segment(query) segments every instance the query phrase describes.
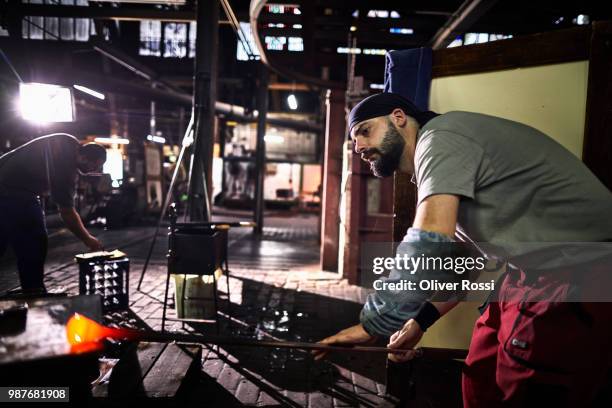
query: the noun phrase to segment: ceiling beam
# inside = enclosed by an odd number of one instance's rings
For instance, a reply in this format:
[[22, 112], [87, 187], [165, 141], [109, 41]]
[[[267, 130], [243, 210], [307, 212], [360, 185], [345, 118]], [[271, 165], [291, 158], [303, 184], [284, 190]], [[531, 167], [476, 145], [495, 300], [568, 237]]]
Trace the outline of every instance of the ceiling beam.
[[[302, 83], [271, 82], [268, 87], [269, 90], [282, 91], [305, 91], [303, 92], [311, 91], [311, 87], [306, 84]], [[187, 87], [191, 87], [193, 84], [193, 78], [190, 76], [175, 76], [173, 77], [163, 77], [163, 80], [172, 84]], [[242, 79], [225, 78], [218, 78], [219, 85], [228, 85], [242, 90], [244, 82]]]
[[456, 12], [452, 14], [446, 22], [436, 33], [430, 41], [431, 48], [436, 49], [446, 48], [455, 38], [458, 35], [462, 34], [468, 29], [481, 17], [494, 6], [497, 0], [466, 0], [459, 8]]
[[[159, 90], [137, 81], [121, 79], [75, 70], [68, 72], [62, 71], [63, 75], [59, 75], [53, 79], [53, 83], [62, 85], [71, 86], [75, 82], [99, 91], [107, 93], [112, 93], [129, 97], [148, 100], [153, 100], [179, 106], [192, 106], [192, 96], [186, 92], [181, 93], [168, 90]], [[230, 119], [247, 122], [255, 122], [257, 118], [257, 112], [248, 115], [244, 108], [240, 106], [217, 101], [215, 105], [215, 113]], [[297, 120], [286, 118], [267, 118], [265, 123], [302, 131], [321, 132], [321, 125], [308, 121]]]
[[168, 89], [177, 93], [181, 93], [184, 91], [162, 80], [156, 72], [121, 50], [105, 42], [97, 40], [91, 40], [93, 47], [96, 51], [135, 74], [151, 82], [155, 86], [160, 85]]
[[[135, 21], [146, 20], [158, 20], [188, 23], [195, 20], [195, 11], [191, 10], [168, 10], [148, 8], [101, 7], [89, 6], [74, 6], [64, 5], [60, 6], [52, 5], [30, 4], [14, 4], [5, 11], [14, 16], [34, 16], [106, 19]], [[228, 20], [220, 20], [219, 24], [229, 24]]]

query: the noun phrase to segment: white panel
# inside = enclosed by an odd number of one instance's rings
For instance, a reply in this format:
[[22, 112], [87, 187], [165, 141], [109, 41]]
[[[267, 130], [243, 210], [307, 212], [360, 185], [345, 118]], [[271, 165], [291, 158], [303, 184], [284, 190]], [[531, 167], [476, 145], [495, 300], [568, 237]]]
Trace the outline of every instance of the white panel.
[[442, 113], [455, 110], [461, 110], [489, 114], [521, 122], [534, 127], [552, 137], [577, 156], [581, 158], [584, 132], [588, 71], [588, 61], [577, 62], [465, 75], [436, 78], [432, 80], [430, 99], [430, 109]]

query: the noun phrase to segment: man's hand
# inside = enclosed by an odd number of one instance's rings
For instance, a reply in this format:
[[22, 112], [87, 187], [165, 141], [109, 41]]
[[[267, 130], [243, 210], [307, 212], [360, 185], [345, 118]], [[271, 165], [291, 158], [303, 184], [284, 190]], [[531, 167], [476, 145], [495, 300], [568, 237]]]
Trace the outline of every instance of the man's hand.
[[103, 247], [99, 240], [90, 234], [85, 227], [77, 211], [72, 207], [59, 208], [60, 215], [68, 229], [79, 239], [93, 252], [102, 251]]
[[[400, 348], [405, 349], [413, 349], [415, 345], [419, 342], [422, 337], [424, 332], [421, 329], [419, 325], [414, 319], [409, 319], [402, 328], [402, 329], [396, 332], [391, 336], [387, 348], [396, 349]], [[415, 355], [416, 351], [412, 350], [401, 354], [388, 354], [389, 360], [396, 362], [403, 362], [411, 360]]]
[[103, 250], [103, 246], [101, 242], [98, 239], [91, 235], [87, 236], [83, 241], [86, 246], [93, 252], [101, 251]]
[[[341, 331], [334, 335], [326, 338], [318, 342], [320, 344], [325, 344], [329, 345], [338, 344], [369, 344], [375, 341], [376, 337], [368, 334], [361, 324], [357, 324]], [[316, 350], [311, 353], [314, 355], [315, 360], [319, 360], [326, 356], [328, 352], [323, 350]]]

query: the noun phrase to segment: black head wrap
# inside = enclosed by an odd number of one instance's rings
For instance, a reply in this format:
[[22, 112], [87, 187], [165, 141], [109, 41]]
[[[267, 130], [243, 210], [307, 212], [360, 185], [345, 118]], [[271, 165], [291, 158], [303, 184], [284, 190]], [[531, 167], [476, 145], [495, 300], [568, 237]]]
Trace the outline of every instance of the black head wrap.
[[389, 115], [394, 109], [399, 108], [407, 115], [413, 117], [419, 124], [422, 128], [429, 120], [439, 115], [431, 111], [422, 111], [414, 104], [409, 100], [396, 93], [385, 92], [370, 96], [366, 98], [353, 107], [349, 115], [349, 137], [353, 127], [360, 122], [377, 117]]

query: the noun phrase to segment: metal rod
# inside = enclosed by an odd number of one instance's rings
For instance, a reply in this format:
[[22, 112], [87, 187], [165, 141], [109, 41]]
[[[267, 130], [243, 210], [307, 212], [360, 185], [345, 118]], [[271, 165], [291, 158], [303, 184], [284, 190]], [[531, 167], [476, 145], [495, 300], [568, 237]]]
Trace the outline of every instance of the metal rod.
[[186, 148], [190, 145], [190, 141], [194, 120], [194, 115], [192, 111], [191, 118], [186, 129], [182, 143], [181, 149], [175, 165], [174, 173], [169, 186], [156, 227], [141, 274], [139, 280], [136, 290], [140, 290], [143, 280], [145, 274], [155, 245], [161, 224], [171, 200], [174, 188], [175, 182], [177, 178], [184, 155]]
[[255, 54], [251, 48], [246, 36], [238, 21], [232, 8], [228, 0], [219, 0], [222, 6], [228, 19], [230, 24], [234, 30], [237, 36], [239, 41], [248, 55], [249, 59], [255, 59]]
[[160, 333], [152, 331], [142, 331], [140, 339], [142, 341], [167, 343], [174, 341], [184, 343], [211, 344], [229, 346], [295, 349], [328, 351], [400, 354], [410, 351], [416, 351], [416, 357], [432, 359], [464, 359], [467, 354], [467, 350], [455, 349], [420, 347], [415, 349], [393, 349], [385, 347], [373, 346], [365, 346], [354, 344], [332, 345], [317, 343], [261, 340], [214, 335], [196, 335], [176, 333]]
[[126, 61], [122, 59], [110, 52], [104, 49], [97, 45], [94, 45], [93, 48], [97, 51], [111, 60], [127, 69], [136, 75], [142, 77], [147, 80], [151, 81], [153, 79], [153, 75], [149, 72], [144, 72], [144, 70], [137, 68]]

